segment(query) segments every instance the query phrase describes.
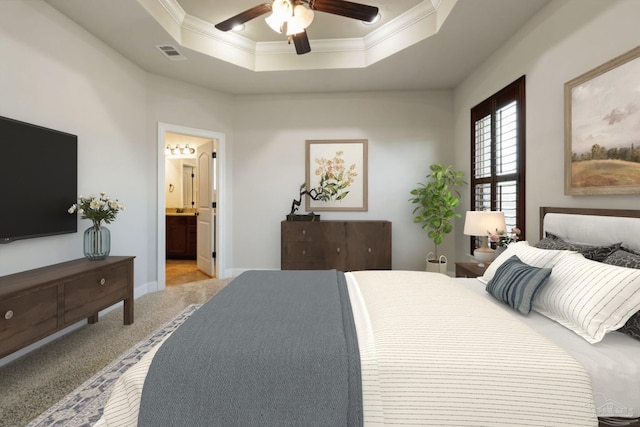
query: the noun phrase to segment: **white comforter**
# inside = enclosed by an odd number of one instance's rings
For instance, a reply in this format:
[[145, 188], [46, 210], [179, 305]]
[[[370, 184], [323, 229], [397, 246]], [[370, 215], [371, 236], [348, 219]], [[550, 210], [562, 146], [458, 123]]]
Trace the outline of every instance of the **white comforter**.
[[[597, 426], [590, 378], [581, 365], [555, 345], [519, 321], [448, 277], [440, 274], [404, 271], [367, 271], [346, 274], [355, 318], [362, 364], [364, 420], [367, 426], [398, 424], [402, 425], [465, 426]], [[118, 380], [102, 418], [95, 426], [135, 426], [144, 378], [155, 352], [152, 351]]]

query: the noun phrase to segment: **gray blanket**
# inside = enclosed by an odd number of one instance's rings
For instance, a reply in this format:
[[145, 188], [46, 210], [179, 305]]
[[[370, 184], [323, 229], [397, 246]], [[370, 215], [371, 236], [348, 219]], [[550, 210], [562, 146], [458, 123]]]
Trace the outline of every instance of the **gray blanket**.
[[360, 361], [354, 324], [344, 274], [333, 271], [252, 271], [244, 273], [235, 279], [175, 331], [156, 354], [144, 383], [138, 426], [362, 426], [362, 406]]

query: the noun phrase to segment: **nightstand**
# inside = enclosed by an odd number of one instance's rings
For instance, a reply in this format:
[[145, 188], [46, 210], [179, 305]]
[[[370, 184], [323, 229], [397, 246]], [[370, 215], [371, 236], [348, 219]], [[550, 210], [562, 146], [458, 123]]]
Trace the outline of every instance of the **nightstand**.
[[455, 273], [456, 277], [460, 277], [475, 278], [483, 275], [489, 264], [487, 264], [483, 267], [478, 266], [478, 263], [470, 262], [455, 262], [456, 269]]

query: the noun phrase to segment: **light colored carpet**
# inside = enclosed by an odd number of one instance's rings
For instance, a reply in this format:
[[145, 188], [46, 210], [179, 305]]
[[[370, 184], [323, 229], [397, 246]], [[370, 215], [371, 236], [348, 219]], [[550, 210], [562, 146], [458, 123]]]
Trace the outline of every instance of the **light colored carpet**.
[[69, 427], [90, 427], [96, 424], [103, 414], [104, 409], [118, 379], [139, 361], [152, 349], [174, 331], [187, 319], [200, 308], [201, 304], [192, 304], [151, 335], [128, 350], [100, 371], [90, 379], [28, 424], [27, 427], [52, 427], [56, 426]]
[[32, 352], [0, 369], [0, 427], [24, 426], [90, 378], [127, 350], [156, 330], [191, 304], [202, 304], [226, 285], [230, 280], [207, 279], [207, 280], [169, 287], [163, 291], [145, 295], [135, 301], [135, 312], [134, 325], [122, 325], [122, 309], [116, 309], [101, 317], [97, 324], [85, 326], [47, 345]]

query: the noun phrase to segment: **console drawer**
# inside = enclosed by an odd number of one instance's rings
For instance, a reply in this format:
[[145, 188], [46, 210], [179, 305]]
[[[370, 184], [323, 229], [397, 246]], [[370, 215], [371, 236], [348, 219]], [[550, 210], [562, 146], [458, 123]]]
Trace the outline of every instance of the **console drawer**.
[[124, 299], [127, 297], [128, 277], [128, 266], [124, 264], [108, 268], [95, 270], [74, 278], [64, 283], [65, 302], [64, 313], [64, 321], [65, 325], [69, 324], [97, 313], [98, 311]]
[[1, 346], [0, 357], [10, 353], [22, 347], [27, 343], [31, 343], [57, 330], [57, 285], [53, 285], [30, 292], [24, 292], [16, 296], [0, 301], [0, 340]]

